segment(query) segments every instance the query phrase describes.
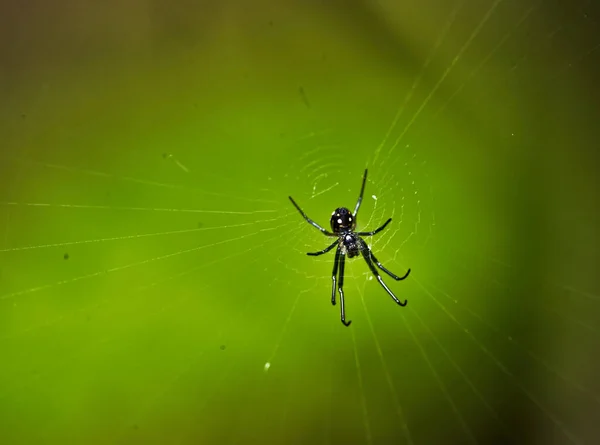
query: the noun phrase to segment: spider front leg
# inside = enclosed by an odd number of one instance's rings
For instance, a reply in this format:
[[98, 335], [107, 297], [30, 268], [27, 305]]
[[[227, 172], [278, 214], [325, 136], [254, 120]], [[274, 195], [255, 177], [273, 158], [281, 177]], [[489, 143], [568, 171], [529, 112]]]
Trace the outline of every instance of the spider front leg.
[[371, 250], [366, 246], [369, 252], [370, 257], [373, 262], [383, 271], [389, 275], [389, 276], [398, 281], [404, 280], [410, 274], [411, 270], [410, 267], [407, 271], [402, 277], [397, 276], [385, 267], [377, 259], [373, 254]]
[[373, 256], [369, 248], [366, 243], [362, 240], [360, 240], [361, 246], [361, 253], [367, 264], [373, 274], [377, 279], [380, 284], [398, 305], [403, 306], [407, 305], [407, 300], [401, 302], [387, 286], [383, 281], [376, 268], [374, 264], [373, 265], [373, 260], [378, 263], [378, 266], [385, 272], [392, 277], [397, 280], [401, 280], [407, 277], [410, 272], [410, 269], [403, 277], [399, 277], [394, 274], [382, 266]]
[[332, 289], [332, 305], [335, 305], [336, 281], [336, 276], [338, 273], [338, 267], [339, 269], [339, 281], [337, 284], [337, 289], [340, 295], [340, 301], [341, 321], [345, 326], [349, 326], [351, 323], [351, 321], [346, 322], [345, 317], [345, 305], [343, 289], [344, 276], [345, 260], [345, 254], [341, 253], [341, 249], [338, 245], [334, 261], [334, 265], [332, 275], [332, 280], [333, 284]]

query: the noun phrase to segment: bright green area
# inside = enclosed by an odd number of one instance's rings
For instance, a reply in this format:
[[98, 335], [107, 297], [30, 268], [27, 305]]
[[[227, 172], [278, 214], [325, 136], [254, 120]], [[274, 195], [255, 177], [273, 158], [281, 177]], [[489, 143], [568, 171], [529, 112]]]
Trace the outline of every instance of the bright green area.
[[[108, 6], [42, 6], [23, 12], [15, 6], [1, 6], [3, 49], [0, 182], [0, 444], [333, 444], [594, 443], [599, 405], [600, 296], [596, 278], [598, 213], [595, 200], [597, 156], [589, 145], [598, 135], [593, 80], [592, 23], [570, 6], [568, 15], [522, 3], [466, 2], [462, 8], [431, 3], [400, 7], [296, 4], [241, 6], [229, 1], [209, 8], [178, 2], [168, 7], [155, 0]], [[311, 217], [324, 226], [337, 206], [354, 206], [366, 166], [370, 176], [358, 220], [360, 230], [374, 229], [393, 216], [391, 225], [371, 241], [374, 254], [395, 273], [413, 272], [403, 283], [383, 278], [407, 307], [399, 308], [373, 279], [361, 258], [347, 261], [345, 287], [348, 329], [339, 322], [339, 306], [330, 306], [332, 256], [306, 257], [332, 242], [303, 221], [286, 197], [291, 194]]]

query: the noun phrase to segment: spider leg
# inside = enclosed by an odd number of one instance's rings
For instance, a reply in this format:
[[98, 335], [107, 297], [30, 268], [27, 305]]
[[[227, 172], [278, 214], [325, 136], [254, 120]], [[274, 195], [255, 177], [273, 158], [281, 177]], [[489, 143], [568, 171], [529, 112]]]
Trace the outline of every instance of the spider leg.
[[332, 305], [336, 305], [335, 295], [336, 297], [336, 278], [338, 270], [339, 263], [341, 252], [341, 248], [338, 246], [337, 250], [336, 250], [333, 269], [332, 274], [332, 295], [331, 299]]
[[392, 220], [392, 218], [389, 218], [382, 226], [378, 228], [373, 231], [365, 232], [356, 232], [356, 235], [363, 236], [372, 236], [382, 231]]
[[340, 294], [341, 318], [342, 323], [346, 326], [350, 325], [351, 321], [345, 322], [345, 309], [343, 289], [344, 274], [345, 256], [341, 251], [341, 249], [338, 245], [336, 252], [334, 261], [334, 265], [332, 273], [332, 300], [331, 298], [332, 306], [336, 304], [335, 298], [336, 292], [336, 277], [338, 274], [338, 268], [339, 270], [339, 281], [337, 284], [337, 289]]
[[355, 219], [359, 209], [362, 202], [365, 187], [367, 176], [368, 169], [365, 169], [362, 182], [361, 190], [359, 195], [358, 200], [353, 213], [353, 216]]
[[366, 246], [367, 250], [368, 249], [371, 260], [383, 271], [389, 275], [389, 276], [398, 281], [404, 280], [410, 274], [411, 270], [409, 267], [408, 271], [401, 277], [397, 276], [381, 264], [373, 254], [371, 250]]
[[340, 256], [339, 265], [339, 278], [338, 289], [340, 297], [340, 301], [341, 321], [347, 327], [351, 324], [351, 320], [346, 322], [345, 317], [345, 308], [344, 299], [343, 286], [344, 278], [345, 258], [345, 254], [342, 253]]
[[321, 226], [317, 223], [310, 219], [298, 205], [293, 199], [290, 195], [289, 198], [292, 203], [300, 213], [307, 222], [319, 230], [324, 234], [327, 236], [337, 236], [332, 233], [328, 231]]
[[333, 249], [339, 242], [337, 240], [329, 246], [322, 250], [317, 252], [311, 252], [307, 253], [307, 255], [314, 256], [318, 256], [326, 253]]
[[[407, 305], [407, 300], [405, 300], [402, 303], [387, 286], [383, 281], [371, 259], [372, 257], [370, 250], [363, 240], [362, 245], [361, 253], [366, 262], [374, 276], [375, 276], [380, 284], [398, 305], [403, 306]], [[390, 274], [392, 272], [382, 269]]]

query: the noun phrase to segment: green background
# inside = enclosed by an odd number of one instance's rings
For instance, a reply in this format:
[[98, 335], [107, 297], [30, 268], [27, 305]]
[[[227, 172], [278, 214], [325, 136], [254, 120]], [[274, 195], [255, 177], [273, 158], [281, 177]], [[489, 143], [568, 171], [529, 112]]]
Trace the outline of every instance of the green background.
[[[102, 1], [2, 2], [0, 18], [0, 442], [4, 444], [467, 444], [592, 444], [600, 440], [600, 287], [598, 283], [598, 218], [599, 14], [586, 2], [543, 3], [530, 1], [384, 2], [125, 0]], [[413, 270], [404, 282], [385, 281], [408, 306], [399, 308], [377, 284], [360, 258], [346, 262], [347, 329], [330, 303], [332, 254], [315, 258], [304, 254], [324, 248], [330, 241], [305, 222], [286, 198], [291, 194], [311, 217], [325, 226], [334, 207], [355, 205], [363, 169], [370, 171], [358, 229], [373, 229], [392, 216], [391, 226], [371, 240], [374, 254], [395, 273]]]

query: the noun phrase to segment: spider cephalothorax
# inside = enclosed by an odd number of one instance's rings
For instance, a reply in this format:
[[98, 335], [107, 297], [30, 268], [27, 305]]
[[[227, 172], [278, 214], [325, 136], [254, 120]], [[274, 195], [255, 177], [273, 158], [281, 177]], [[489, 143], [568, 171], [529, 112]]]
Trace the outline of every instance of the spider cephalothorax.
[[358, 255], [361, 249], [360, 241], [358, 236], [355, 233], [349, 232], [339, 236], [339, 247], [341, 251], [341, 254], [346, 255], [350, 258], [352, 258]]
[[337, 208], [332, 214], [330, 222], [332, 232], [328, 231], [312, 220], [304, 213], [290, 195], [289, 199], [307, 222], [321, 231], [324, 235], [337, 238], [337, 240], [321, 251], [308, 253], [308, 255], [315, 256], [325, 254], [337, 246], [332, 275], [333, 286], [331, 303], [335, 306], [336, 284], [338, 276], [337, 287], [340, 297], [341, 322], [346, 326], [350, 326], [351, 321], [346, 322], [343, 289], [345, 257], [351, 258], [362, 254], [368, 266], [381, 285], [398, 305], [405, 306], [407, 301], [401, 302], [387, 286], [383, 281], [377, 270], [376, 266], [397, 281], [405, 279], [411, 271], [409, 268], [404, 276], [400, 277], [394, 274], [382, 265], [372, 253], [368, 245], [360, 236], [372, 236], [380, 232], [391, 222], [391, 217], [380, 227], [373, 231], [367, 232], [355, 232], [357, 214], [362, 201], [367, 177], [367, 170], [364, 171], [361, 189], [357, 203], [353, 212], [344, 207]]

